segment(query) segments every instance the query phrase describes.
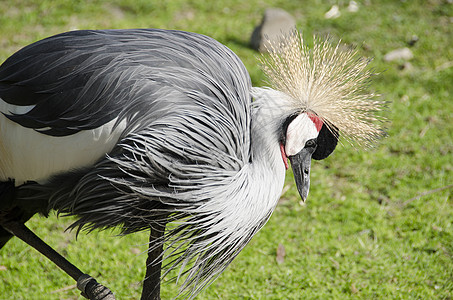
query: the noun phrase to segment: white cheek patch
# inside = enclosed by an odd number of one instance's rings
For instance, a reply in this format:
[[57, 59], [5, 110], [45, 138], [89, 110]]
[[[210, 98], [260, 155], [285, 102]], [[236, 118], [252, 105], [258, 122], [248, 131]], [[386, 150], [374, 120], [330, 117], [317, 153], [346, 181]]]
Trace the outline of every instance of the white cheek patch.
[[305, 144], [308, 140], [313, 139], [317, 137], [319, 133], [315, 125], [306, 113], [302, 113], [293, 120], [289, 125], [287, 129], [285, 150], [287, 157], [292, 156], [300, 152], [304, 148]]

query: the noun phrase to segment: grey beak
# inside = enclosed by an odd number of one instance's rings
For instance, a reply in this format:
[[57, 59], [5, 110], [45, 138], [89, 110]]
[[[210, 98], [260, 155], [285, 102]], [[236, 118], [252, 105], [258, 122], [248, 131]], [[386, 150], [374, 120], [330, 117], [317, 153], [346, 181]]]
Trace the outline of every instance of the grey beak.
[[294, 155], [289, 157], [295, 180], [298, 191], [303, 201], [305, 202], [308, 196], [310, 184], [310, 173], [311, 161], [313, 150], [309, 148], [303, 148], [300, 152]]

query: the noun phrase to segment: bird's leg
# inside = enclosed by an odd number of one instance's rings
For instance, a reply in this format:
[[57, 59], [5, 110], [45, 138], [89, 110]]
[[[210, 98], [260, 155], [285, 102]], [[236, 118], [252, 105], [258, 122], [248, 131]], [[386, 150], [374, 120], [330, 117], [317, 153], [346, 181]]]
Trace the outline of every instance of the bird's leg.
[[0, 225], [0, 249], [3, 248], [3, 247], [13, 236], [10, 232], [6, 230], [2, 227]]
[[[146, 263], [147, 267], [146, 272], [141, 298], [141, 300], [160, 300], [160, 290], [161, 270], [162, 262], [163, 244], [161, 241], [165, 231], [165, 225], [158, 224], [154, 225], [154, 223], [150, 230], [150, 245], [148, 253], [148, 257]], [[153, 246], [156, 242], [160, 244], [156, 247]]]
[[82, 295], [87, 298], [93, 300], [113, 300], [116, 298], [109, 289], [99, 284], [95, 279], [84, 273], [58, 253], [37, 236], [23, 224], [19, 222], [2, 220], [0, 224], [2, 227], [34, 248], [53, 262], [70, 276], [77, 281], [78, 288], [82, 291]]
[[[6, 182], [0, 182], [0, 224], [6, 218], [10, 219], [10, 213], [14, 203], [15, 197], [15, 186], [13, 180], [10, 180]], [[14, 236], [10, 232], [5, 229], [0, 225], [0, 249]], [[27, 220], [24, 220], [24, 224], [25, 222]]]

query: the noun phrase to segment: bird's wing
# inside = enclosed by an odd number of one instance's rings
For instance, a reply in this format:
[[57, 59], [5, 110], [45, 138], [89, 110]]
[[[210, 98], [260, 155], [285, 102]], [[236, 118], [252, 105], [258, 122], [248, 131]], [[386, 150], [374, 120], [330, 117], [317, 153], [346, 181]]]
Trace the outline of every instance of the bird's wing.
[[[227, 51], [223, 45], [208, 37], [186, 32], [142, 29], [138, 30], [73, 31], [54, 36], [34, 43], [17, 52], [5, 61], [0, 68], [0, 98], [9, 104], [23, 108], [27, 113], [8, 114], [8, 118], [25, 127], [36, 129], [42, 133], [54, 136], [64, 136], [83, 130], [96, 128], [115, 118], [127, 103], [131, 102], [137, 95], [133, 88], [144, 88], [136, 82], [147, 76], [156, 76], [152, 80], [161, 80], [160, 84], [195, 90], [199, 87], [202, 92], [207, 92], [206, 87], [192, 85], [198, 78], [185, 78], [183, 72], [178, 77], [178, 69], [190, 69], [198, 72], [199, 77], [203, 71], [214, 80], [214, 84], [229, 83], [246, 90], [249, 79], [245, 69], [230, 65], [238, 60], [231, 51]], [[154, 69], [140, 76], [141, 67], [150, 67]], [[239, 70], [239, 74], [232, 72]]]
[[0, 98], [9, 105], [10, 112], [3, 111], [9, 119], [24, 127], [38, 130], [42, 133], [53, 136], [63, 136], [73, 134], [81, 130], [93, 129], [102, 125], [113, 119], [117, 115], [120, 108], [118, 96], [112, 93], [119, 78], [114, 74], [104, 73], [108, 76], [97, 76], [114, 62], [115, 54], [106, 52], [102, 45], [104, 41], [87, 31], [62, 34], [39, 41], [24, 48], [13, 55], [3, 63], [0, 69]]
[[[198, 34], [176, 31], [139, 29], [133, 30], [77, 31], [60, 34], [32, 44], [19, 51], [6, 60], [0, 68], [0, 109], [8, 121], [3, 120], [0, 129], [3, 148], [32, 149], [49, 156], [48, 160], [55, 160], [55, 155], [68, 154], [62, 158], [67, 164], [54, 172], [90, 164], [111, 150], [119, 138], [132, 130], [147, 126], [178, 108], [180, 112], [187, 103], [192, 103], [194, 98], [203, 100], [205, 106], [215, 110], [219, 104], [242, 126], [247, 127], [250, 81], [247, 72], [238, 58], [227, 48], [211, 38]], [[71, 163], [69, 157], [77, 157], [86, 147], [91, 156], [89, 162], [84, 160]], [[11, 166], [5, 166], [8, 155], [2, 155], [4, 163], [0, 162], [0, 170], [5, 178], [11, 176]], [[41, 164], [45, 159], [22, 153]], [[40, 152], [36, 147], [38, 143], [44, 145]], [[52, 137], [45, 144], [43, 136]], [[28, 144], [19, 143], [18, 139], [27, 140]], [[247, 145], [237, 145], [237, 152]], [[23, 165], [18, 169], [27, 169]], [[11, 137], [14, 130], [16, 137]], [[37, 177], [45, 177], [44, 173]], [[35, 141], [33, 146], [29, 141]]]

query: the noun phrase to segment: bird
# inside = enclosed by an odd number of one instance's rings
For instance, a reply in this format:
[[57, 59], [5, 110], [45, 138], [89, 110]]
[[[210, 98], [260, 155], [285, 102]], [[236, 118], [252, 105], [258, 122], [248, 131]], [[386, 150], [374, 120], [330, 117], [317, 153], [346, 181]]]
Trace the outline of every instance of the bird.
[[[107, 30], [76, 30], [55, 35], [26, 46], [9, 57], [0, 67], [0, 249], [16, 234], [27, 242], [27, 236], [32, 235], [23, 224], [37, 213], [46, 216], [52, 211], [77, 218], [69, 229], [88, 232], [98, 229], [119, 228], [123, 235], [150, 229], [147, 271], [141, 299], [160, 299], [160, 280], [172, 270], [179, 270], [179, 297], [192, 299], [217, 278], [264, 225], [276, 207], [283, 188], [286, 171], [291, 164], [297, 189], [304, 202], [309, 194], [311, 160], [326, 159], [343, 140], [357, 147], [368, 147], [384, 135], [382, 112], [386, 104], [367, 87], [373, 74], [368, 60], [359, 56], [357, 50], [314, 36], [314, 48], [309, 48], [300, 33], [295, 31], [269, 46], [268, 53], [259, 59], [269, 87], [253, 87], [247, 69], [233, 51], [214, 39], [201, 34], [175, 30], [151, 29], [111, 29]], [[72, 277], [81, 282], [78, 270]], [[95, 295], [91, 299], [103, 299]]]

